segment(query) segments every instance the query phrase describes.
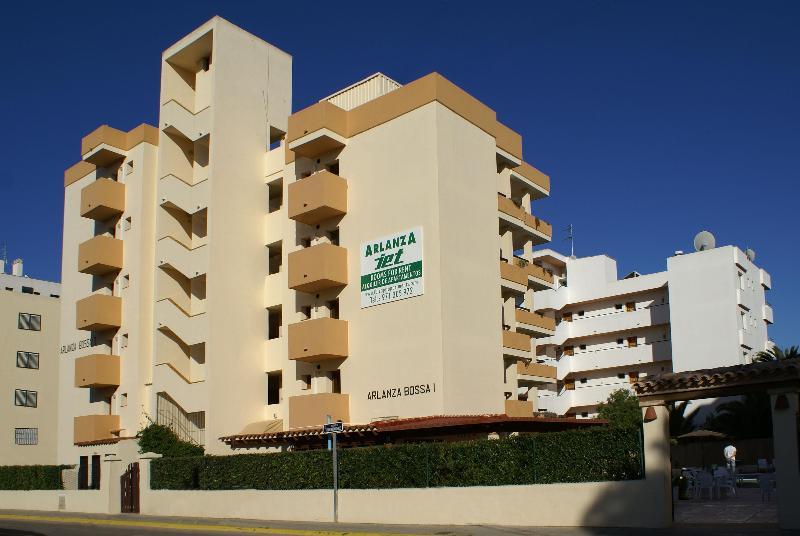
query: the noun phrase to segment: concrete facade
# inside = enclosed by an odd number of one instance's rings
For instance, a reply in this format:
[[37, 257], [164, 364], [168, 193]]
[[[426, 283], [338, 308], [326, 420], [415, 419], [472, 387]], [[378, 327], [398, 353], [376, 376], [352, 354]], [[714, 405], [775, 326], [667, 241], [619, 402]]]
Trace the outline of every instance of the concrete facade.
[[56, 463], [58, 398], [60, 286], [56, 283], [32, 279], [23, 275], [22, 263], [18, 260], [14, 262], [13, 274], [6, 274], [0, 265], [0, 356], [0, 387], [3, 402], [0, 406], [0, 422], [2, 426], [0, 441], [0, 465], [26, 465], [51, 464]]
[[744, 252], [732, 245], [667, 258], [667, 271], [644, 275], [634, 272], [619, 280], [615, 260], [605, 255], [571, 259], [548, 249], [535, 252], [533, 261], [554, 274], [556, 288], [538, 291], [533, 295], [536, 310], [556, 323], [553, 335], [537, 340], [537, 361], [556, 366], [558, 382], [538, 391], [540, 409], [581, 417], [596, 417], [597, 406], [617, 389], [628, 388], [641, 377], [662, 372], [677, 372], [747, 363], [769, 346], [767, 327], [773, 321], [771, 308], [766, 301], [764, 292], [772, 286], [769, 274], [749, 260]]
[[[533, 312], [533, 290], [552, 287], [552, 277], [530, 262], [534, 247], [549, 241], [553, 229], [531, 212], [531, 202], [549, 196], [550, 178], [522, 160], [522, 138], [497, 120], [495, 112], [434, 72], [403, 86], [379, 73], [293, 114], [291, 110], [291, 57], [217, 16], [163, 52], [159, 124], [123, 132], [104, 125], [83, 139], [82, 160], [65, 173], [64, 253], [61, 346], [76, 344], [62, 361], [59, 461], [74, 464], [79, 455], [116, 453], [118, 439], [132, 437], [149, 422], [162, 423], [214, 454], [231, 453], [218, 437], [321, 425], [328, 415], [352, 424], [382, 419], [440, 415], [495, 414], [533, 415], [536, 389], [555, 380], [555, 367], [535, 366], [532, 339], [552, 333], [551, 321]], [[364, 306], [362, 262], [384, 265], [380, 283], [398, 280], [373, 294], [388, 303]], [[376, 244], [381, 237], [401, 235], [410, 243]], [[414, 248], [421, 250], [420, 265], [403, 264]], [[423, 277], [404, 284], [404, 276], [413, 268]]]

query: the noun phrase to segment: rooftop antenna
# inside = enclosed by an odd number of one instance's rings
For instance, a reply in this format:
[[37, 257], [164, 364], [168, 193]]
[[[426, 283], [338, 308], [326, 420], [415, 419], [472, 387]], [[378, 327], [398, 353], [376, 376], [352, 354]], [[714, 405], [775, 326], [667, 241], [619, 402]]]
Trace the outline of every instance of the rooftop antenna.
[[571, 252], [570, 257], [575, 259], [574, 248], [574, 228], [573, 224], [569, 224], [565, 229], [567, 235], [565, 239], [570, 241], [570, 250]]

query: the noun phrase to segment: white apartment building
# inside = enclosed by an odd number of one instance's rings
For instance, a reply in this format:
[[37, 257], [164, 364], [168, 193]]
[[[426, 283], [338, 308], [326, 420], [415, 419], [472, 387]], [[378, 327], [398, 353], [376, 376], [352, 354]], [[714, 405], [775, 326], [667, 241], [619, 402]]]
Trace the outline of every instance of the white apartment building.
[[0, 260], [0, 358], [0, 391], [2, 395], [0, 406], [0, 465], [52, 464], [56, 462], [57, 434], [57, 407], [58, 401], [60, 284], [30, 278], [24, 275], [22, 261], [18, 259], [13, 262], [11, 274], [5, 274], [5, 262]]
[[757, 266], [736, 246], [727, 246], [686, 254], [678, 254], [667, 259], [667, 271], [644, 275], [634, 272], [618, 279], [616, 260], [604, 255], [582, 258], [569, 258], [549, 249], [533, 252], [533, 262], [554, 274], [555, 288], [536, 291], [533, 300], [536, 310], [556, 323], [553, 336], [537, 339], [537, 361], [556, 366], [558, 382], [538, 391], [539, 409], [580, 417], [595, 417], [597, 405], [605, 400], [612, 391], [629, 386], [643, 376], [669, 371], [678, 372], [751, 362], [754, 354], [768, 347], [767, 327], [773, 321], [771, 308], [765, 299], [765, 291], [771, 287], [770, 274]]

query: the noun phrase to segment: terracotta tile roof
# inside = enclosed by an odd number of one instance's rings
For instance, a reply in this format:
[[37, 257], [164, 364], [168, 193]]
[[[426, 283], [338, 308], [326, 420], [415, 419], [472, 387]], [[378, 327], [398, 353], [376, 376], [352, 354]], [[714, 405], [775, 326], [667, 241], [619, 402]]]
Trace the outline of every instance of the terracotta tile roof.
[[[382, 434], [406, 432], [412, 436], [415, 431], [444, 434], [482, 432], [493, 426], [499, 430], [511, 428], [515, 431], [524, 431], [528, 432], [599, 425], [608, 422], [601, 419], [579, 419], [562, 417], [556, 418], [535, 416], [527, 417], [510, 417], [504, 414], [485, 414], [483, 415], [443, 415], [376, 421], [365, 424], [345, 424], [342, 434], [357, 442], [359, 437], [374, 439]], [[298, 440], [321, 439], [324, 435], [320, 426], [285, 431], [260, 434], [243, 434], [221, 437], [220, 440], [233, 447], [240, 446], [252, 446], [256, 444], [286, 444]]]
[[119, 442], [124, 440], [128, 440], [137, 439], [137, 437], [134, 436], [130, 437], [118, 437], [89, 441], [82, 442], [78, 442], [74, 443], [75, 446], [84, 447], [90, 446], [109, 445], [115, 444]]
[[633, 384], [633, 388], [639, 396], [653, 395], [686, 391], [710, 389], [727, 387], [750, 386], [755, 384], [776, 383], [788, 381], [800, 381], [800, 358], [777, 361], [759, 362], [750, 364], [674, 373], [664, 373], [646, 377], [642, 380]]

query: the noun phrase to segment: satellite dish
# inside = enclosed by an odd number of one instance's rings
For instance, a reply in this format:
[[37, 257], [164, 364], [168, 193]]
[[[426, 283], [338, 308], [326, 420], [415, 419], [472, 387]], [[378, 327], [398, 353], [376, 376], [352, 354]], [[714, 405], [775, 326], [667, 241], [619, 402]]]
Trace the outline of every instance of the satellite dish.
[[749, 248], [744, 252], [746, 256], [749, 261], [754, 262], [756, 256], [756, 252], [753, 249]]
[[697, 252], [712, 249], [715, 247], [715, 238], [713, 234], [707, 231], [701, 231], [695, 236], [694, 241], [694, 247]]

